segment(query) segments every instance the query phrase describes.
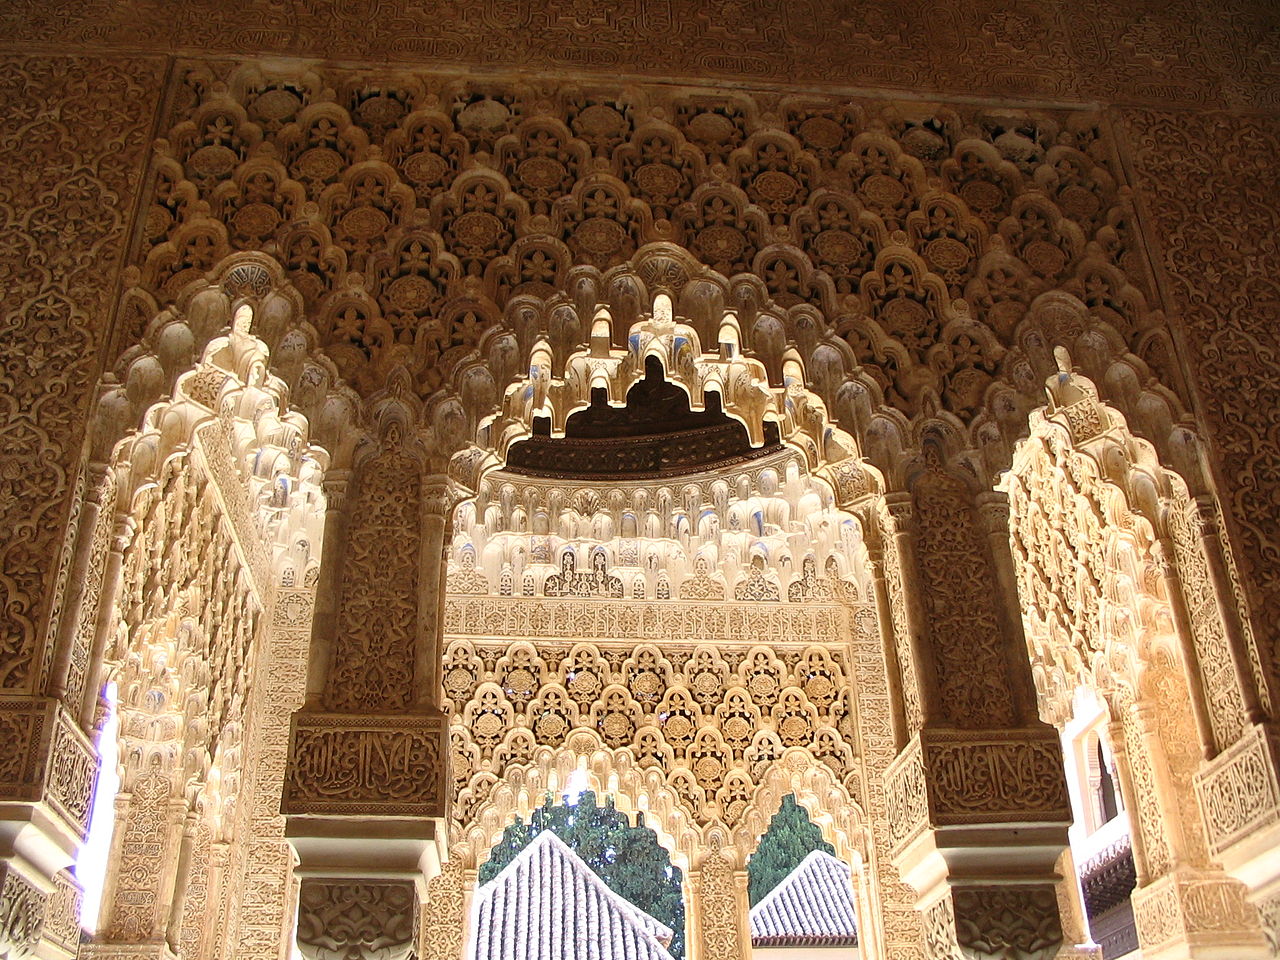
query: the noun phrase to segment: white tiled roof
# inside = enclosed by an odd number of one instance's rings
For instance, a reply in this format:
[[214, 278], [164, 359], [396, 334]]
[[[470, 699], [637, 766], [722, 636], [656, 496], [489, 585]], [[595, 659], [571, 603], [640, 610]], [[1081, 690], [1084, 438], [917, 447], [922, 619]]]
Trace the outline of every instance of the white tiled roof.
[[493, 880], [476, 890], [471, 913], [472, 937], [468, 960], [673, 960], [663, 944], [671, 941], [673, 931], [610, 890], [600, 878], [552, 831], [544, 831], [509, 863]]
[[823, 851], [813, 851], [750, 911], [749, 920], [753, 944], [757, 946], [841, 946], [858, 944], [850, 866]]

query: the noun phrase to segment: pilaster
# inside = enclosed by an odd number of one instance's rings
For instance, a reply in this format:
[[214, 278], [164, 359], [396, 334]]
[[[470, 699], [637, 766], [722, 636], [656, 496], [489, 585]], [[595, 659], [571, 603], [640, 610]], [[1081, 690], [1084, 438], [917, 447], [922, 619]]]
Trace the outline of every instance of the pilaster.
[[691, 954], [691, 960], [749, 960], [751, 954], [750, 935], [746, 922], [748, 911], [747, 879], [745, 869], [736, 868], [730, 853], [726, 854], [715, 840], [696, 869], [690, 871], [689, 882], [693, 892], [691, 917], [696, 949]]
[[381, 451], [351, 477], [329, 482], [322, 578], [317, 593], [306, 704], [292, 719], [281, 809], [286, 818], [286, 835], [298, 855], [300, 884], [297, 945], [305, 957], [320, 960], [337, 948], [341, 957], [399, 960], [415, 950], [425, 877], [438, 873], [445, 838], [441, 829], [447, 808], [447, 719], [440, 708], [439, 667], [445, 543], [451, 504], [443, 477], [424, 476], [399, 423], [385, 433]]
[[1008, 500], [1001, 494], [975, 494], [930, 450], [909, 494], [889, 496], [881, 526], [901, 570], [898, 584], [885, 583], [903, 594], [893, 613], [899, 663], [911, 665], [902, 671], [907, 723], [916, 728], [885, 774], [892, 861], [904, 880], [916, 891], [926, 930], [926, 955], [933, 957], [1002, 957], [1035, 960], [1058, 955], [1064, 948], [1057, 865], [1066, 844], [1071, 815], [1058, 736], [1037, 718], [1008, 540]]

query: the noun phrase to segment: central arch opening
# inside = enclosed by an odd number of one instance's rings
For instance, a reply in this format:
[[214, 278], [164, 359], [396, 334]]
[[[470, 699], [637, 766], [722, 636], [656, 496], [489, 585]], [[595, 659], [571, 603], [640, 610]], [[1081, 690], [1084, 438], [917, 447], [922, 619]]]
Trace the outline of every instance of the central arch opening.
[[[764, 372], [728, 383], [736, 338], [724, 331], [721, 353], [706, 356], [660, 296], [651, 315], [607, 337], [594, 328], [590, 349], [555, 367], [550, 347], [534, 346], [530, 379], [506, 392], [524, 405], [522, 435], [505, 426], [505, 456], [480, 475], [472, 496], [454, 508], [445, 609], [444, 693], [451, 720], [455, 852], [478, 870], [480, 883], [499, 881], [494, 849], [549, 814], [541, 804], [586, 769], [596, 797], [634, 825], [650, 826], [684, 876], [705, 877], [710, 863], [753, 851], [785, 796], [804, 788], [828, 845], [849, 866], [860, 916], [871, 916], [859, 807], [852, 798], [867, 778], [859, 744], [866, 710], [875, 729], [887, 730], [888, 697], [871, 692], [860, 705], [859, 645], [879, 659], [879, 635], [860, 521], [837, 505], [834, 490], [814, 472], [809, 447], [783, 442], [785, 417], [769, 410], [803, 408], [803, 371], [790, 369], [790, 387], [770, 388]], [[684, 881], [683, 898], [690, 905], [706, 896], [706, 880]], [[486, 943], [485, 916], [473, 911], [469, 943]], [[676, 950], [697, 931], [676, 929], [671, 946]], [[768, 399], [749, 411], [743, 395]]]

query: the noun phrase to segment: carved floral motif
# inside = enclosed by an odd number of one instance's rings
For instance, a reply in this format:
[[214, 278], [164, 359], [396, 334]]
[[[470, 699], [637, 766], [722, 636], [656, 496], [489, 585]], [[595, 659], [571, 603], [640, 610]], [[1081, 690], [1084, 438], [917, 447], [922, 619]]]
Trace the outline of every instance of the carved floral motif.
[[306, 960], [346, 960], [351, 957], [368, 958], [372, 960], [408, 960], [413, 954], [415, 945], [417, 896], [412, 884], [381, 881], [307, 879], [303, 881], [299, 898], [297, 946]]

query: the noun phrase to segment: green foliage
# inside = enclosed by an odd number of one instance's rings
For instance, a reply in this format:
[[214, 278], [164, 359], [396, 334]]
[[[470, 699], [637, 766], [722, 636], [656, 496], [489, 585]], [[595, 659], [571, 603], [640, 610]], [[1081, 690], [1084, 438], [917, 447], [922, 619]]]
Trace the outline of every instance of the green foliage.
[[772, 818], [768, 829], [761, 839], [755, 852], [748, 861], [749, 901], [753, 907], [784, 879], [815, 849], [834, 855], [834, 847], [823, 839], [820, 828], [812, 822], [806, 810], [795, 801], [794, 793], [783, 798], [779, 811]]
[[644, 825], [643, 814], [638, 814], [636, 826], [632, 826], [625, 815], [616, 810], [612, 798], [606, 797], [603, 806], [598, 805], [594, 792], [584, 791], [575, 804], [555, 804], [549, 794], [527, 824], [519, 818], [506, 829], [479, 872], [479, 882], [483, 884], [492, 879], [544, 830], [550, 829], [561, 839], [616, 893], [673, 930], [675, 934], [668, 950], [676, 960], [683, 960], [685, 952], [685, 911], [681, 892], [682, 873], [671, 862], [668, 853], [660, 844], [655, 833]]

